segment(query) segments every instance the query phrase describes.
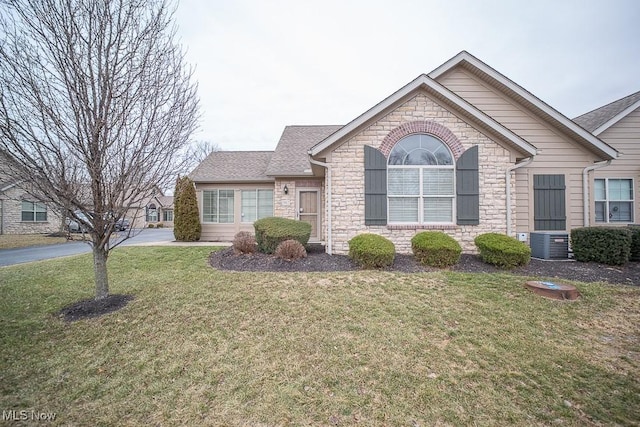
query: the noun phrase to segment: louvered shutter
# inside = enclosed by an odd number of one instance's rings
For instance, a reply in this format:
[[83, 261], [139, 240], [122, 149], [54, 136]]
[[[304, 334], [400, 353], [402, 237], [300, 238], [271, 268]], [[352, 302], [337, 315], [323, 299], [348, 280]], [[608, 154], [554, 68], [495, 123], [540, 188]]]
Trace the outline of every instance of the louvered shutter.
[[370, 146], [364, 146], [365, 190], [365, 225], [387, 225], [387, 196], [386, 192], [387, 182], [387, 163], [386, 158], [382, 152]]
[[478, 146], [474, 146], [463, 153], [456, 163], [456, 201], [457, 225], [478, 225], [480, 221], [479, 214], [479, 177], [478, 154]]
[[565, 175], [534, 175], [534, 230], [566, 230], [565, 177]]

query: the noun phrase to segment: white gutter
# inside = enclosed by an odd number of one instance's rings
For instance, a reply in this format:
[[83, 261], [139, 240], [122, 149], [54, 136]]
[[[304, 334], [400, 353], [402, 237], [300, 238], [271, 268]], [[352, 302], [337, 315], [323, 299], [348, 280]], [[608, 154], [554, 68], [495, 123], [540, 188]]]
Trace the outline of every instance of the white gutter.
[[611, 165], [611, 160], [604, 161], [598, 162], [590, 166], [584, 168], [582, 173], [583, 181], [583, 227], [589, 227], [590, 223], [589, 215], [590, 207], [588, 185], [588, 176], [589, 172]]
[[529, 165], [533, 160], [535, 156], [531, 156], [516, 164], [507, 168], [505, 173], [506, 191], [506, 211], [507, 235], [510, 236], [512, 230], [511, 217], [512, 219], [511, 210], [511, 172], [519, 168]]
[[331, 208], [332, 204], [331, 189], [332, 191], [331, 178], [331, 169], [330, 164], [322, 162], [315, 160], [309, 154], [309, 159], [310, 163], [319, 166], [326, 168], [327, 172], [326, 187], [326, 192], [327, 214], [327, 253], [332, 256], [332, 210]]

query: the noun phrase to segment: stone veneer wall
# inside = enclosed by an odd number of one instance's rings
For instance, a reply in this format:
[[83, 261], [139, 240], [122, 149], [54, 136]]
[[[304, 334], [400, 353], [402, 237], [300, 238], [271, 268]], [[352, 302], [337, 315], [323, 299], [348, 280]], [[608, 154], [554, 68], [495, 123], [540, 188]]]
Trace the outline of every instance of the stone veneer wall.
[[[302, 177], [298, 178], [277, 178], [275, 183], [274, 196], [274, 216], [293, 219], [297, 219], [298, 202], [296, 199], [296, 189], [305, 188], [316, 188], [320, 190], [320, 199], [321, 231], [320, 240], [324, 241], [326, 234], [326, 229], [327, 225], [325, 220], [326, 216], [325, 185], [325, 181], [316, 179], [308, 179]], [[289, 193], [285, 195], [283, 190], [286, 184]]]
[[[0, 219], [2, 222], [1, 230], [3, 234], [26, 234], [49, 233], [60, 231], [61, 221], [61, 217], [53, 210], [49, 206], [47, 209], [47, 221], [41, 222], [22, 222], [22, 199], [25, 195], [21, 189], [15, 187], [0, 196], [2, 207], [2, 215]], [[32, 198], [26, 197], [30, 200]]]
[[[510, 152], [432, 100], [425, 94], [418, 94], [413, 97], [339, 146], [330, 155], [333, 177], [332, 188], [332, 226], [333, 252], [337, 254], [348, 254], [348, 240], [360, 233], [370, 232], [382, 235], [393, 241], [398, 253], [411, 253], [410, 240], [418, 232], [428, 229], [442, 230], [456, 239], [462, 246], [464, 252], [476, 252], [473, 240], [477, 235], [487, 232], [506, 232], [506, 201], [505, 170], [512, 164]], [[447, 128], [463, 146], [465, 150], [475, 145], [479, 146], [480, 225], [474, 226], [364, 226], [364, 144], [388, 152], [389, 147], [381, 147], [385, 138], [398, 127], [414, 121], [432, 121]], [[512, 193], [515, 194], [515, 179], [511, 179]], [[512, 209], [514, 221], [512, 225], [515, 226], [515, 213]], [[456, 153], [454, 147], [454, 155], [458, 156], [462, 153]]]

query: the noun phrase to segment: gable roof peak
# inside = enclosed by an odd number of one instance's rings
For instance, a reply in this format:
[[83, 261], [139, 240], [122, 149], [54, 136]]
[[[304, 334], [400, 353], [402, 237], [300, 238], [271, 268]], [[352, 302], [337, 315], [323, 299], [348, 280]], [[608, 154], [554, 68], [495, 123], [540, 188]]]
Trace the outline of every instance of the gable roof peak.
[[534, 112], [544, 119], [567, 131], [583, 144], [597, 152], [606, 159], [615, 159], [619, 153], [612, 147], [589, 132], [527, 90], [493, 68], [466, 51], [462, 51], [458, 54], [431, 72], [428, 76], [435, 80], [449, 71], [459, 66], [506, 94], [512, 99]]
[[640, 107], [640, 91], [639, 91], [612, 102], [576, 117], [572, 120], [587, 130], [594, 133], [594, 135], [598, 135], [625, 117], [633, 111]]
[[422, 74], [344, 126], [309, 148], [308, 155], [315, 156], [339, 141], [394, 105], [419, 90], [425, 90], [435, 97], [468, 115], [471, 120], [490, 130], [521, 151], [530, 155], [534, 155], [538, 152], [535, 147], [453, 92], [426, 74]]

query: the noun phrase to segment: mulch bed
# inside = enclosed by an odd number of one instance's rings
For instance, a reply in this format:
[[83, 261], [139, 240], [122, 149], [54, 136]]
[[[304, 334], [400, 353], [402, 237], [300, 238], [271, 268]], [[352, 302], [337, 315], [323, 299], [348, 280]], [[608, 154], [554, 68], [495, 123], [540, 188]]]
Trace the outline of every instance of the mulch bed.
[[104, 299], [97, 301], [93, 299], [82, 300], [64, 308], [58, 312], [58, 315], [62, 316], [66, 322], [71, 322], [84, 319], [97, 317], [109, 313], [119, 310], [128, 304], [128, 302], [134, 299], [133, 295], [117, 294], [113, 294]]
[[[640, 286], [640, 262], [631, 262], [624, 266], [612, 266], [596, 263], [583, 263], [570, 260], [554, 261], [532, 259], [528, 265], [510, 270], [502, 270], [494, 266], [481, 261], [477, 255], [463, 254], [458, 264], [447, 270], [451, 271], [475, 273], [490, 273], [505, 272], [517, 275], [542, 278], [554, 278], [572, 280], [584, 282], [607, 282], [613, 284], [620, 284]], [[213, 252], [210, 256], [209, 262], [212, 267], [220, 270], [262, 272], [326, 272], [359, 270], [360, 268], [345, 255], [328, 255], [320, 249], [311, 250], [306, 258], [295, 261], [287, 261], [278, 259], [273, 256], [260, 253], [241, 255], [235, 254], [232, 247], [219, 251]], [[421, 265], [412, 255], [397, 254], [393, 266], [385, 271], [408, 273], [441, 271], [439, 269]]]

